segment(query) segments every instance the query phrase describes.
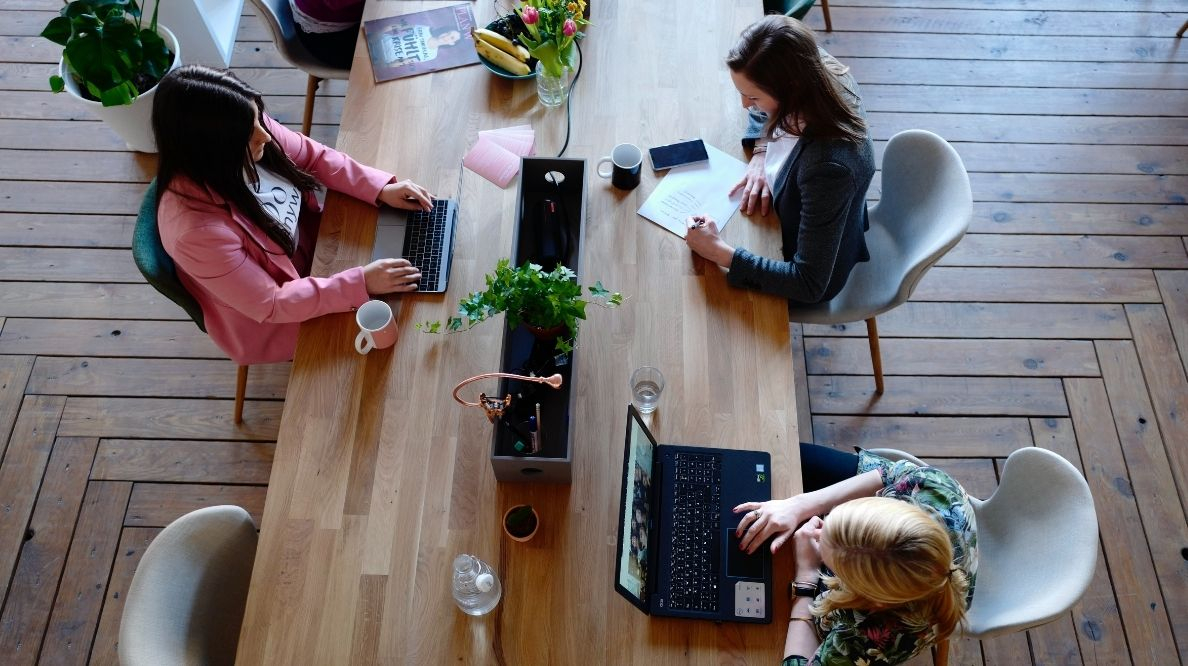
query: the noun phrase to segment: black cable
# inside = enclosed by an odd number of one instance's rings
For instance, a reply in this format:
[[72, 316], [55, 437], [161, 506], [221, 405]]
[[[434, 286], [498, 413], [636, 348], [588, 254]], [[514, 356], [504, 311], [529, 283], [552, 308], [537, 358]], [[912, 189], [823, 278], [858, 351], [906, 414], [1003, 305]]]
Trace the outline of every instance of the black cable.
[[579, 42], [575, 40], [574, 44], [578, 51], [579, 57], [579, 63], [573, 79], [570, 84], [566, 102], [566, 129], [565, 140], [561, 149], [557, 156], [559, 158], [563, 156], [568, 146], [570, 137], [571, 117], [571, 105], [573, 94], [573, 89], [580, 75], [584, 58], [582, 56]]

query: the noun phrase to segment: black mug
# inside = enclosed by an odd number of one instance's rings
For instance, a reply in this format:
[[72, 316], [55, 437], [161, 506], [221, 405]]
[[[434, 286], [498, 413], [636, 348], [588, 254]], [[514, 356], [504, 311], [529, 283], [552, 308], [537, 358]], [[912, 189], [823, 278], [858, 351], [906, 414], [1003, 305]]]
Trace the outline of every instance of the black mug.
[[[641, 149], [633, 144], [623, 143], [614, 147], [610, 156], [602, 158], [598, 163], [597, 170], [598, 175], [604, 178], [610, 178], [613, 186], [620, 189], [627, 190], [633, 189], [640, 184], [642, 159], [643, 154]], [[611, 172], [604, 172], [601, 167], [607, 163], [612, 164]]]

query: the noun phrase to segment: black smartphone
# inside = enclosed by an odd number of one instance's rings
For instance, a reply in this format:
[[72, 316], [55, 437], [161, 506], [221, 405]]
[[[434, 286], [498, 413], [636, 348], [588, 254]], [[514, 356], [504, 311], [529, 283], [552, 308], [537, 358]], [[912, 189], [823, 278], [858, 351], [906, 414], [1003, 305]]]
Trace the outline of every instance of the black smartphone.
[[705, 146], [701, 138], [648, 149], [652, 164], [653, 170], [658, 171], [687, 164], [708, 161], [708, 154]]

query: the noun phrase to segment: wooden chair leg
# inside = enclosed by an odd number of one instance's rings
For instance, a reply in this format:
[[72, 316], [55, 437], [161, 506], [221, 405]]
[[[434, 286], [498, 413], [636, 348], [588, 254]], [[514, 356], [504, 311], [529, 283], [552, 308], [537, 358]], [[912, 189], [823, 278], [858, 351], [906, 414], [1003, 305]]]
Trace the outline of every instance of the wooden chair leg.
[[249, 365], [238, 365], [236, 393], [234, 407], [234, 424], [241, 424], [243, 420], [242, 415], [248, 375]]
[[947, 666], [949, 649], [949, 641], [947, 638], [933, 646], [934, 666]]
[[307, 136], [310, 135], [315, 98], [321, 79], [310, 74], [308, 78], [304, 114], [302, 128], [302, 133]]
[[1179, 38], [1183, 36], [1188, 29], [1188, 21], [1185, 22], [1181, 27], [1176, 34], [1176, 37]]
[[882, 395], [884, 391], [884, 382], [876, 321], [873, 317], [865, 320], [867, 328], [868, 338], [876, 387], [876, 394]]
[[827, 32], [832, 32], [832, 27], [830, 13], [828, 4], [828, 0], [820, 0], [823, 16], [825, 23], [825, 28]]

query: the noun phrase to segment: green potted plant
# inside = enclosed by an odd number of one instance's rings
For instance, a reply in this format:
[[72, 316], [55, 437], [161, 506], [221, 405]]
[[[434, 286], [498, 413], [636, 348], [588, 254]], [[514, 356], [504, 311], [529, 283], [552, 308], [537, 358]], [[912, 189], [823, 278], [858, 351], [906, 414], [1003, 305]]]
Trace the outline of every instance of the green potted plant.
[[177, 39], [166, 27], [157, 24], [157, 5], [147, 25], [136, 0], [75, 0], [65, 3], [57, 17], [52, 18], [40, 35], [64, 47], [58, 71], [48, 79], [54, 93], [66, 91], [80, 100], [117, 132], [134, 151], [155, 152], [151, 123], [152, 95], [158, 82], [168, 71], [180, 65]]
[[576, 282], [576, 273], [561, 264], [547, 273], [540, 265], [528, 262], [518, 267], [512, 267], [509, 259], [500, 259], [494, 273], [485, 276], [486, 290], [469, 294], [459, 303], [457, 316], [450, 317], [444, 324], [440, 321], [418, 323], [415, 328], [430, 333], [451, 333], [468, 329], [499, 313], [506, 313], [508, 327], [514, 329], [522, 322], [541, 339], [555, 338], [557, 352], [571, 352], [581, 319], [585, 319], [587, 304], [592, 303], [605, 307], [616, 307], [622, 303], [622, 294], [609, 292], [599, 281], [588, 287], [589, 300], [583, 297], [583, 287]]
[[505, 513], [503, 519], [503, 525], [505, 533], [514, 540], [520, 542], [525, 542], [531, 539], [537, 531], [539, 526], [539, 517], [532, 505], [522, 504], [509, 508]]
[[526, 30], [517, 36], [519, 40], [536, 60], [538, 96], [542, 104], [548, 107], [555, 107], [564, 103], [567, 93], [566, 84], [567, 72], [577, 68], [578, 60], [576, 41], [585, 36], [581, 29], [589, 24], [584, 15], [586, 0], [522, 0], [522, 4], [515, 9]]

